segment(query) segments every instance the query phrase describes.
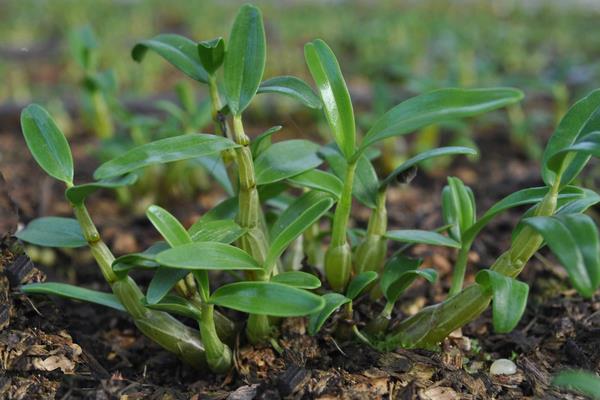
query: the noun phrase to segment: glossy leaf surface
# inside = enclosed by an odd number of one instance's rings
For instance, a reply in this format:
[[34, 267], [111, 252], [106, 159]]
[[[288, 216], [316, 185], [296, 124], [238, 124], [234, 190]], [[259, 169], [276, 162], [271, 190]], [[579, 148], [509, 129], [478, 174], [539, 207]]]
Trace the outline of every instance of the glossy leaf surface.
[[187, 231], [175, 217], [163, 208], [152, 204], [146, 211], [146, 215], [153, 225], [167, 242], [172, 247], [178, 246], [190, 243], [191, 241], [190, 237]]
[[105, 179], [127, 174], [136, 170], [142, 168], [152, 165], [160, 164], [189, 159], [210, 154], [218, 153], [224, 150], [236, 147], [238, 146], [227, 138], [206, 134], [187, 134], [163, 139], [136, 147], [113, 159], [103, 164], [94, 172], [94, 179]]
[[353, 278], [348, 286], [346, 293], [346, 297], [353, 300], [357, 298], [361, 293], [377, 280], [378, 276], [377, 272], [373, 271], [364, 271], [357, 275]]
[[73, 204], [78, 205], [82, 204], [87, 197], [98, 190], [107, 188], [112, 189], [131, 185], [136, 182], [138, 177], [134, 174], [124, 176], [78, 185], [68, 188], [65, 192], [66, 198]]
[[317, 167], [323, 162], [317, 155], [320, 146], [307, 140], [296, 139], [279, 142], [272, 145], [259, 155], [255, 161], [255, 172], [257, 185], [263, 185], [280, 181]]
[[265, 66], [266, 54], [266, 41], [262, 17], [260, 10], [252, 5], [246, 4], [241, 7], [239, 11], [231, 31], [224, 62], [224, 87], [228, 105], [232, 115], [238, 115], [242, 113], [256, 93], [261, 82]]
[[259, 265], [249, 254], [238, 248], [227, 244], [215, 242], [194, 242], [169, 249], [158, 254], [155, 260], [160, 264], [166, 267], [190, 270], [251, 270], [260, 269]]
[[211, 75], [215, 73], [217, 69], [221, 66], [224, 60], [225, 52], [225, 41], [220, 37], [211, 40], [199, 42], [197, 46], [198, 55], [203, 68]]
[[245, 230], [234, 221], [230, 219], [207, 221], [201, 219], [190, 228], [188, 232], [193, 242], [208, 242], [206, 241], [225, 243], [232, 243], [244, 234]]
[[337, 293], [328, 293], [322, 296], [325, 302], [325, 303], [322, 309], [310, 315], [308, 325], [308, 331], [310, 335], [315, 335], [322, 327], [329, 317], [345, 304], [346, 304], [352, 301], [344, 295]]
[[272, 135], [276, 133], [282, 129], [282, 126], [274, 126], [265, 131], [258, 135], [255, 139], [250, 142], [251, 150], [254, 158], [256, 158], [269, 147], [272, 143], [271, 139]]
[[598, 232], [593, 220], [584, 214], [566, 214], [550, 217], [534, 217], [523, 220], [524, 223], [532, 227], [542, 235], [548, 246], [557, 257], [565, 268], [574, 287], [581, 295], [588, 298], [592, 296], [600, 284], [600, 248]]
[[156, 310], [163, 311], [174, 314], [179, 315], [197, 320], [200, 320], [201, 314], [199, 310], [192, 304], [187, 300], [179, 296], [173, 295], [167, 295], [159, 301], [161, 302], [153, 303], [148, 302], [145, 304], [148, 308]]
[[286, 271], [276, 275], [271, 278], [271, 282], [274, 282], [284, 284], [302, 289], [315, 289], [321, 287], [321, 281], [315, 276], [309, 273], [304, 272], [300, 271]]
[[125, 311], [125, 309], [116, 297], [111, 293], [101, 292], [77, 286], [61, 283], [46, 282], [42, 283], [34, 283], [21, 286], [21, 291], [28, 294], [41, 294], [54, 295], [66, 298], [94, 303], [115, 309], [121, 311]]
[[353, 108], [348, 90], [340, 69], [338, 62], [334, 54], [324, 41], [319, 39], [306, 44], [304, 50], [306, 63], [317, 86], [326, 117], [335, 140], [347, 160], [354, 156], [356, 137], [354, 115]]
[[318, 109], [322, 106], [320, 98], [316, 95], [311, 87], [305, 82], [303, 80], [293, 76], [279, 76], [263, 81], [258, 89], [257, 93], [277, 93], [286, 95], [300, 102], [309, 108]]
[[528, 285], [515, 279], [490, 270], [482, 270], [476, 276], [476, 281], [488, 290], [492, 290], [493, 302], [492, 300], [493, 322], [494, 330], [498, 333], [507, 333], [513, 330], [517, 325], [525, 311], [529, 289]]
[[197, 44], [191, 40], [182, 36], [175, 34], [160, 34], [150, 39], [141, 41], [136, 44], [132, 50], [131, 55], [135, 61], [141, 62], [148, 50], [152, 50], [189, 77], [200, 82], [208, 83], [208, 74], [202, 64], [198, 51]]
[[460, 248], [460, 243], [455, 240], [435, 232], [420, 230], [393, 230], [386, 232], [385, 237], [392, 240], [408, 243], [436, 245], [456, 248]]
[[293, 176], [287, 179], [290, 183], [296, 186], [313, 189], [325, 192], [333, 195], [336, 199], [340, 198], [343, 187], [342, 181], [334, 175], [330, 173], [316, 169], [313, 169], [298, 175]]
[[73, 161], [70, 148], [66, 139], [48, 112], [43, 108], [36, 104], [30, 104], [21, 111], [21, 126], [24, 138], [31, 153], [38, 164], [47, 174], [69, 185], [73, 183]]
[[389, 303], [395, 303], [403, 292], [419, 277], [421, 277], [432, 283], [437, 279], [437, 274], [435, 270], [431, 269], [418, 269], [422, 262], [420, 259], [412, 259], [398, 255], [388, 261], [384, 267], [384, 271], [381, 277], [380, 285], [384, 295]]
[[49, 247], [72, 248], [85, 246], [88, 244], [84, 236], [80, 226], [76, 219], [60, 217], [43, 217], [31, 221], [26, 228], [16, 233], [15, 236], [25, 242], [41, 246]]
[[318, 311], [323, 307], [324, 301], [321, 297], [307, 291], [283, 284], [271, 282], [239, 282], [219, 287], [210, 297], [210, 303], [243, 312], [260, 315], [266, 315], [278, 317], [288, 317], [305, 316]]
[[175, 284], [186, 277], [191, 272], [183, 269], [175, 269], [161, 266], [156, 270], [148, 287], [146, 298], [147, 304], [157, 304], [166, 296], [170, 293]]
[[510, 88], [466, 89], [449, 88], [434, 91], [411, 98], [401, 103], [383, 115], [366, 134], [360, 146], [360, 151], [364, 150], [375, 143], [388, 137], [402, 135], [415, 131], [428, 125], [459, 118], [470, 117], [497, 109], [522, 100], [523, 94], [518, 90]]

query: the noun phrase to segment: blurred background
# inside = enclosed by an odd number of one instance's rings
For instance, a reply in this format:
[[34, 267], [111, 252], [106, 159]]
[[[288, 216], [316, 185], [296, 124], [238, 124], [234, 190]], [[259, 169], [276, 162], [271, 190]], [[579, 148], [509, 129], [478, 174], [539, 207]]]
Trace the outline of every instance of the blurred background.
[[[426, 91], [449, 86], [470, 87], [513, 86], [526, 92], [525, 101], [504, 111], [488, 114], [473, 121], [453, 121], [426, 129], [414, 138], [386, 141], [381, 149], [383, 156], [379, 171], [390, 169], [408, 155], [443, 144], [467, 145], [482, 148], [488, 139], [486, 155], [496, 151], [503, 159], [519, 157], [536, 164], [546, 139], [571, 103], [600, 85], [600, 35], [596, 34], [600, 15], [600, 0], [457, 0], [450, 2], [431, 0], [396, 1], [388, 0], [256, 0], [265, 21], [268, 49], [266, 78], [286, 74], [300, 76], [312, 85], [303, 57], [303, 44], [319, 36], [336, 52], [355, 104], [359, 131], [365, 132], [378, 116], [402, 100]], [[104, 0], [86, 1], [64, 0], [0, 0], [0, 131], [18, 134], [0, 136], [0, 167], [14, 182], [20, 160], [9, 157], [19, 135], [18, 116], [23, 106], [34, 101], [47, 107], [66, 134], [83, 136], [81, 158], [90, 160], [89, 172], [102, 161], [144, 142], [185, 132], [212, 132], [207, 86], [190, 80], [151, 51], [140, 64], [132, 59], [131, 50], [136, 42], [164, 33], [176, 33], [198, 41], [227, 36], [241, 1], [215, 0]], [[285, 126], [279, 137], [310, 135], [324, 143], [331, 140], [321, 111], [307, 109], [293, 100], [275, 95], [258, 95], [245, 116], [252, 136], [276, 124]], [[167, 181], [181, 180], [184, 170], [165, 173]], [[190, 188], [177, 190], [194, 194], [198, 177], [190, 175]], [[436, 167], [441, 172], [448, 161], [441, 160]], [[424, 169], [435, 172], [434, 165]]]

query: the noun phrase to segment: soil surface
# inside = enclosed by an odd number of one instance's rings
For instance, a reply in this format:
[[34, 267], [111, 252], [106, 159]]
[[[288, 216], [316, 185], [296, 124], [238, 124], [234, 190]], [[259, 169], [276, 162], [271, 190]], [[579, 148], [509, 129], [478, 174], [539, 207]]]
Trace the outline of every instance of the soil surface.
[[[31, 158], [17, 128], [0, 132], [0, 233], [0, 398], [15, 399], [114, 399], [335, 399], [511, 399], [532, 398], [555, 399], [584, 398], [550, 387], [551, 376], [566, 367], [600, 371], [600, 296], [585, 301], [569, 288], [565, 271], [544, 251], [528, 265], [521, 278], [532, 285], [528, 307], [517, 329], [506, 335], [493, 334], [490, 311], [445, 341], [439, 352], [400, 349], [388, 354], [378, 353], [361, 344], [333, 336], [333, 328], [341, 317], [333, 318], [316, 337], [307, 336], [305, 319], [284, 320], [278, 342], [283, 351], [279, 353], [272, 347], [251, 347], [240, 339], [235, 349], [236, 369], [225, 377], [192, 370], [139, 334], [125, 314], [98, 306], [39, 296], [25, 296], [18, 291], [19, 284], [46, 279], [64, 281], [102, 290], [108, 290], [86, 250], [50, 251], [29, 248], [26, 256], [22, 245], [9, 236], [22, 224], [43, 215], [71, 215], [60, 185], [44, 175]], [[420, 172], [410, 186], [394, 188], [389, 195], [390, 228], [434, 228], [441, 225], [439, 195], [448, 175], [458, 176], [474, 190], [480, 212], [514, 190], [541, 184], [537, 165], [511, 146], [501, 128], [479, 134], [477, 141], [483, 156], [477, 165], [460, 158], [440, 171]], [[107, 243], [118, 255], [143, 249], [159, 237], [142, 215], [119, 204], [111, 193], [101, 192], [90, 198], [89, 209]], [[411, 315], [423, 306], [442, 300], [447, 292], [454, 254], [451, 250], [417, 246], [410, 250], [440, 272], [440, 282], [433, 286], [417, 285], [405, 293], [395, 316]], [[500, 215], [478, 239], [472, 250], [468, 284], [478, 269], [488, 266], [510, 243], [510, 232], [524, 209]], [[167, 200], [165, 205], [188, 225], [223, 197], [221, 192], [202, 192], [184, 201]], [[95, 143], [80, 135], [70, 139], [77, 168], [76, 181], [88, 181], [98, 163], [90, 153]], [[518, 367], [517, 374], [496, 376], [488, 374], [491, 363], [498, 358], [511, 358]], [[359, 324], [384, 305], [359, 302], [355, 308], [355, 319]], [[354, 215], [356, 226], [364, 226], [368, 214], [357, 205]], [[149, 277], [142, 274], [135, 278], [145, 285]]]

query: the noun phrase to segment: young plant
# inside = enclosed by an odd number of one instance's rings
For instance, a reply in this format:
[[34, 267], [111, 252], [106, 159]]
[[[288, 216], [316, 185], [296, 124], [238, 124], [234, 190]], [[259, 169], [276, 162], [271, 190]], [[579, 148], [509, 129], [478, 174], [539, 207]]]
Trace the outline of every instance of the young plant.
[[[344, 305], [344, 319], [337, 326], [341, 333], [354, 333], [357, 338], [383, 351], [403, 347], [434, 347], [451, 332], [475, 318], [493, 301], [494, 325], [499, 333], [513, 329], [523, 313], [528, 287], [515, 279], [531, 256], [545, 243], [556, 252], [579, 292], [589, 297], [600, 284], [598, 235], [591, 219], [581, 213], [600, 200], [594, 192], [569, 185], [591, 156], [599, 154], [600, 133], [593, 133], [599, 122], [600, 91], [593, 93], [570, 109], [546, 148], [543, 171], [545, 187], [526, 189], [509, 195], [477, 219], [472, 192], [454, 177], [442, 194], [445, 225], [434, 231], [387, 228], [386, 194], [389, 185], [410, 183], [417, 165], [434, 157], [475, 153], [471, 148], [454, 146], [431, 149], [408, 159], [385, 177], [379, 178], [371, 162], [380, 155], [373, 146], [388, 138], [401, 136], [444, 121], [475, 116], [518, 102], [523, 94], [511, 88], [437, 90], [404, 101], [380, 117], [362, 138], [356, 132], [351, 100], [337, 60], [326, 43], [318, 39], [305, 46], [305, 58], [319, 94], [298, 78], [280, 77], [262, 80], [267, 54], [261, 11], [247, 4], [238, 13], [227, 43], [221, 38], [197, 43], [181, 36], [164, 34], [137, 44], [132, 56], [139, 61], [147, 50], [154, 51], [195, 81], [208, 84], [216, 135], [192, 133], [157, 140], [136, 147], [101, 165], [94, 173], [95, 182], [79, 185], [73, 184], [73, 164], [68, 144], [50, 116], [38, 105], [27, 106], [22, 115], [23, 134], [35, 159], [48, 174], [66, 183], [66, 197], [72, 205], [77, 220], [47, 217], [32, 221], [17, 237], [39, 245], [70, 247], [88, 245], [113, 293], [101, 293], [63, 284], [45, 283], [23, 286], [26, 293], [46, 293], [87, 300], [127, 311], [144, 334], [193, 365], [204, 365], [219, 373], [231, 368], [233, 339], [244, 327], [233, 323], [220, 308], [237, 310], [249, 315], [245, 325], [246, 338], [252, 342], [275, 340], [277, 317], [309, 316], [308, 333], [316, 334], [335, 311]], [[192, 160], [207, 156], [220, 157], [234, 183], [231, 197], [212, 208], [187, 229], [168, 210], [150, 205], [146, 215], [164, 239], [142, 252], [114, 258], [93, 224], [84, 204], [87, 196], [98, 189], [132, 184], [134, 171], [162, 164]], [[323, 146], [302, 138], [272, 143], [277, 126], [252, 139], [244, 131], [243, 114], [258, 93], [283, 93], [325, 113], [334, 141]], [[433, 283], [437, 274], [404, 254], [408, 246], [415, 243], [456, 248], [459, 252], [451, 296], [444, 302], [424, 309], [390, 327], [393, 308], [405, 290], [419, 277]], [[515, 230], [511, 248], [498, 259], [490, 269], [479, 272], [476, 284], [462, 289], [468, 251], [479, 232], [499, 213], [522, 204], [532, 206]], [[318, 273], [282, 269], [281, 256], [286, 252], [297, 258], [303, 236], [308, 260], [315, 260], [321, 242], [328, 242], [324, 260], [325, 279], [332, 290], [322, 289]], [[367, 292], [373, 300], [385, 297], [384, 309], [361, 331], [355, 323], [350, 331], [348, 321], [354, 319], [353, 302]], [[349, 227], [353, 198], [372, 210], [366, 233]], [[139, 268], [155, 273], [144, 295], [130, 276]], [[182, 315], [200, 325], [196, 332], [166, 314]], [[219, 286], [214, 271], [229, 272], [236, 281]], [[389, 241], [404, 244], [388, 258]], [[332, 220], [330, 231], [323, 221]], [[317, 271], [317, 265], [308, 265], [310, 271]]]

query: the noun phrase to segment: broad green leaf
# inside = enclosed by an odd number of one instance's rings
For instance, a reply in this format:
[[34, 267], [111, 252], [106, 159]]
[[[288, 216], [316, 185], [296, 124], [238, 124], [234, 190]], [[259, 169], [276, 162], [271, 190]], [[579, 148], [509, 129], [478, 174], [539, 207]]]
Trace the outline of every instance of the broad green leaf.
[[321, 297], [307, 291], [283, 284], [271, 282], [238, 282], [219, 287], [211, 296], [209, 302], [213, 304], [252, 314], [280, 317], [290, 317], [305, 316], [316, 312], [324, 306], [324, 301]]
[[[585, 166], [591, 156], [600, 157], [600, 132], [595, 131], [588, 134], [571, 145], [564, 147], [549, 157], [545, 165], [551, 171], [557, 172], [561, 169], [563, 164], [568, 165], [565, 174], [561, 180], [561, 186], [573, 180]], [[600, 116], [599, 114], [597, 124], [600, 125]], [[573, 158], [566, 158], [571, 154]]]
[[352, 301], [351, 299], [338, 293], [328, 293], [322, 296], [325, 302], [325, 304], [321, 310], [314, 313], [309, 316], [308, 329], [309, 334], [313, 336], [320, 330], [328, 318], [337, 310], [342, 306]]
[[492, 301], [493, 322], [494, 330], [498, 333], [507, 333], [513, 330], [517, 325], [525, 311], [529, 289], [528, 285], [513, 278], [508, 277], [491, 270], [482, 270], [476, 276], [476, 282], [492, 292]]
[[78, 205], [82, 204], [88, 196], [98, 190], [106, 188], [112, 189], [131, 185], [137, 181], [138, 176], [134, 174], [130, 174], [120, 177], [112, 178], [74, 186], [66, 189], [65, 194], [66, 198], [73, 204]]
[[155, 52], [179, 70], [191, 78], [200, 82], [208, 83], [208, 74], [202, 64], [198, 51], [198, 47], [196, 43], [189, 39], [176, 34], [160, 34], [150, 39], [141, 41], [136, 44], [132, 50], [131, 55], [135, 61], [140, 63], [149, 49]]
[[460, 243], [455, 240], [442, 235], [436, 232], [421, 230], [410, 230], [393, 230], [386, 232], [385, 237], [389, 239], [406, 243], [425, 244], [436, 245], [456, 248], [460, 248]]
[[72, 185], [73, 181], [73, 161], [69, 144], [51, 116], [44, 108], [36, 104], [30, 104], [21, 111], [21, 126], [24, 137], [28, 147], [35, 160], [44, 171], [49, 175], [63, 182], [68, 185]]
[[442, 190], [442, 210], [444, 223], [452, 226], [449, 231], [452, 238], [460, 242], [463, 233], [476, 222], [475, 200], [472, 190], [463, 183], [460, 179], [453, 177], [448, 177], [448, 185]]
[[284, 284], [302, 289], [318, 289], [321, 285], [321, 281], [315, 276], [309, 273], [304, 272], [300, 271], [287, 271], [274, 276], [271, 278], [271, 282], [274, 282]]
[[580, 370], [568, 370], [560, 373], [553, 379], [552, 384], [563, 388], [577, 391], [594, 399], [600, 399], [600, 377], [597, 375], [591, 372]]
[[148, 287], [146, 298], [147, 304], [156, 304], [162, 300], [170, 292], [177, 282], [186, 277], [191, 272], [184, 269], [175, 269], [161, 266], [156, 270]]
[[593, 190], [582, 188], [583, 193], [583, 197], [575, 199], [568, 199], [561, 201], [559, 200], [556, 213], [557, 215], [566, 214], [576, 214], [585, 212], [588, 208], [596, 204], [600, 203], [600, 195]]
[[305, 45], [304, 51], [306, 63], [318, 89], [325, 114], [335, 140], [346, 159], [352, 158], [355, 152], [356, 138], [354, 114], [350, 96], [336, 58], [334, 54], [324, 41], [318, 39]]
[[522, 221], [533, 228], [542, 235], [548, 246], [557, 257], [565, 268], [574, 287], [581, 295], [588, 298], [592, 296], [600, 285], [600, 248], [598, 231], [593, 221], [589, 216], [582, 214], [567, 214], [548, 217], [536, 217], [528, 218]]
[[177, 269], [196, 270], [253, 270], [260, 269], [259, 265], [249, 254], [238, 248], [227, 244], [216, 242], [194, 242], [169, 249], [157, 254], [156, 261], [163, 266]]
[[211, 154], [196, 158], [195, 161], [199, 164], [225, 189], [226, 193], [230, 196], [236, 195], [228, 175], [226, 167], [220, 154]]
[[320, 147], [319, 145], [307, 140], [296, 139], [276, 143], [270, 146], [263, 152], [258, 157], [255, 161], [255, 172], [257, 185], [262, 185], [277, 182], [290, 177], [315, 168], [319, 166], [322, 162], [317, 153]]
[[69, 44], [72, 56], [76, 60], [80, 67], [87, 71], [92, 70], [96, 67], [97, 58], [95, 52], [98, 48], [98, 44], [94, 33], [92, 29], [89, 25], [86, 25], [77, 29], [73, 30], [69, 37]]
[[[464, 233], [462, 239], [463, 243], [471, 243], [482, 229], [497, 215], [511, 208], [529, 204], [536, 204], [542, 201], [544, 197], [549, 191], [549, 187], [535, 187], [521, 190], [513, 193], [496, 203], [466, 231]], [[575, 199], [583, 197], [583, 191], [575, 187], [567, 187], [558, 194], [558, 199]]]
[[384, 114], [372, 127], [365, 136], [360, 146], [361, 152], [375, 143], [388, 137], [403, 135], [417, 130], [426, 126], [454, 119], [469, 117], [488, 112], [520, 101], [523, 97], [523, 92], [510, 88], [466, 89], [449, 88], [434, 91], [411, 98], [401, 103]]
[[146, 211], [146, 215], [153, 225], [171, 247], [173, 247], [191, 243], [191, 239], [187, 231], [175, 217], [163, 208], [155, 205], [150, 205]]
[[127, 174], [138, 169], [157, 164], [161, 164], [198, 157], [220, 152], [227, 149], [238, 147], [235, 143], [228, 139], [223, 137], [207, 134], [187, 134], [163, 139], [136, 147], [113, 159], [103, 164], [94, 172], [94, 179], [105, 179]]
[[155, 260], [157, 254], [170, 248], [168, 243], [161, 241], [154, 244], [142, 252], [129, 254], [118, 257], [113, 261], [112, 266], [113, 271], [121, 276], [125, 275], [132, 269], [138, 268], [145, 269], [155, 269], [159, 267], [159, 265]]
[[188, 232], [193, 242], [207, 242], [205, 241], [225, 243], [228, 244], [233, 242], [244, 234], [245, 230], [237, 224], [234, 220], [228, 219], [221, 220], [207, 221], [200, 219], [188, 230]]
[[14, 236], [25, 242], [41, 246], [50, 247], [73, 248], [85, 246], [88, 244], [84, 236], [80, 226], [76, 219], [60, 217], [42, 217], [31, 221], [23, 230], [17, 232]]
[[456, 146], [452, 146], [448, 147], [442, 147], [429, 150], [421, 153], [404, 162], [391, 173], [381, 182], [380, 186], [383, 187], [387, 186], [395, 180], [398, 175], [419, 164], [420, 163], [433, 158], [444, 156], [461, 154], [472, 155], [476, 155], [477, 151], [468, 147]]
[[[376, 208], [377, 195], [379, 187], [378, 178], [373, 166], [369, 159], [366, 155], [362, 155], [358, 160], [355, 172], [353, 187], [353, 196], [366, 206], [372, 209]], [[328, 145], [320, 148], [319, 153], [327, 162], [336, 176], [342, 180], [345, 178], [347, 163], [343, 156], [335, 145]]]
[[282, 129], [282, 126], [274, 126], [259, 135], [253, 140], [252, 140], [250, 145], [252, 154], [255, 159], [271, 145], [271, 136]]
[[[567, 184], [573, 180], [581, 170], [589, 158], [589, 155], [584, 153], [576, 155], [572, 160], [566, 160], [566, 153], [555, 158], [555, 156], [565, 148], [570, 146], [589, 133], [595, 130], [600, 130], [600, 89], [592, 92], [587, 96], [575, 103], [561, 120], [558, 126], [548, 142], [544, 151], [542, 159], [542, 175], [544, 182], [550, 186], [554, 180], [557, 174], [563, 167], [565, 160], [569, 163], [564, 165], [565, 170], [561, 180], [561, 185]], [[552, 164], [548, 162], [554, 157]]]
[[236, 217], [238, 210], [238, 197], [231, 197], [221, 202], [215, 206], [203, 215], [194, 225], [201, 224], [213, 221], [228, 219], [233, 219]]
[[377, 272], [373, 271], [364, 271], [353, 278], [348, 287], [346, 293], [346, 297], [353, 300], [357, 298], [361, 293], [377, 280], [378, 276]]
[[397, 255], [388, 261], [384, 267], [384, 271], [381, 277], [380, 285], [384, 295], [389, 303], [395, 303], [403, 292], [413, 283], [416, 278], [421, 277], [432, 283], [437, 279], [437, 272], [432, 269], [418, 269], [422, 262], [420, 259], [411, 259], [401, 255]]
[[151, 309], [168, 312], [169, 313], [179, 315], [197, 320], [200, 320], [201, 316], [201, 311], [186, 299], [176, 295], [166, 295], [157, 303], [150, 303], [147, 300], [145, 306]]
[[93, 290], [63, 283], [46, 282], [44, 283], [34, 283], [21, 286], [21, 291], [27, 294], [43, 294], [54, 295], [66, 298], [89, 302], [109, 307], [121, 311], [125, 311], [124, 307], [114, 295], [110, 293], [106, 293]]
[[271, 78], [262, 82], [257, 93], [277, 93], [287, 95], [294, 99], [299, 101], [307, 107], [315, 109], [320, 109], [322, 105], [320, 99], [306, 82], [294, 76], [279, 76], [277, 77]]
[[334, 175], [330, 173], [316, 169], [313, 169], [298, 175], [288, 178], [288, 182], [295, 186], [313, 189], [329, 193], [337, 199], [340, 198], [343, 187], [342, 181]]
[[197, 46], [198, 56], [203, 67], [207, 72], [210, 75], [214, 74], [223, 63], [225, 54], [225, 41], [220, 37], [211, 40], [199, 42]]
[[262, 17], [260, 10], [252, 5], [246, 4], [241, 7], [232, 28], [224, 62], [224, 87], [228, 105], [232, 115], [240, 115], [248, 105], [258, 90], [264, 72], [266, 56], [266, 41]]
[[311, 226], [324, 214], [330, 209], [334, 202], [330, 195], [320, 192], [312, 191], [306, 193], [300, 197], [283, 212], [273, 226], [270, 233], [272, 240], [265, 262], [265, 268], [270, 268], [291, 242], [299, 236]]

